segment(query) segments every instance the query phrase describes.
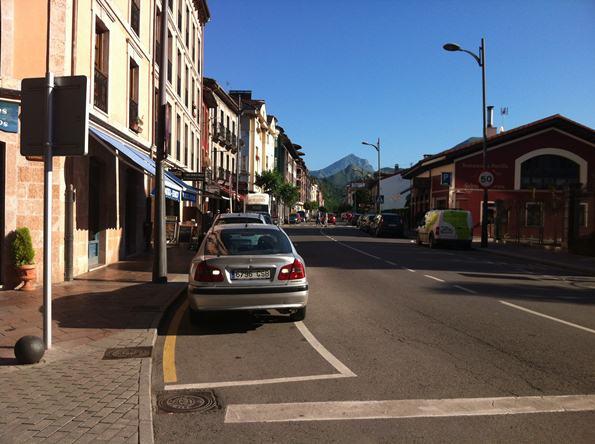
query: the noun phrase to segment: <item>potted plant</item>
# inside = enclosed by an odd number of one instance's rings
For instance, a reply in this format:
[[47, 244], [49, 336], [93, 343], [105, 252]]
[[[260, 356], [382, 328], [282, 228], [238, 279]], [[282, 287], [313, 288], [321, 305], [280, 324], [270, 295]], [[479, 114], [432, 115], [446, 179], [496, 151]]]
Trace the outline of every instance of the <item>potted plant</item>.
[[31, 291], [35, 290], [36, 273], [34, 260], [35, 256], [35, 252], [32, 243], [30, 232], [27, 227], [17, 228], [12, 245], [12, 251], [14, 260], [14, 264], [19, 278], [23, 283], [19, 290], [26, 291]]

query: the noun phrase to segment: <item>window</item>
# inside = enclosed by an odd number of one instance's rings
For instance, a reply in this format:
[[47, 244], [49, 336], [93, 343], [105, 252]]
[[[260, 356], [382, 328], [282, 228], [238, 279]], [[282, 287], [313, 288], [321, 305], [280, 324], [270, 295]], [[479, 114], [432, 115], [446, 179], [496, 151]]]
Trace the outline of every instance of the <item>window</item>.
[[579, 204], [579, 208], [578, 219], [579, 227], [585, 227], [585, 229], [588, 225], [588, 204], [586, 203], [581, 203]]
[[187, 167], [189, 164], [189, 147], [188, 130], [188, 126], [189, 125], [185, 124], [184, 139], [184, 163]]
[[173, 11], [173, 0], [168, 0], [168, 8], [171, 10], [169, 11]]
[[182, 1], [179, 1], [178, 8], [178, 23], [177, 21], [178, 29], [181, 33], [182, 31], [183, 18], [182, 16], [183, 14], [182, 9]]
[[201, 42], [199, 38], [197, 41], [197, 46], [196, 50], [197, 56], [197, 62], [196, 64], [197, 70], [200, 74], [201, 70], [201, 53], [200, 55], [201, 47]]
[[161, 70], [161, 11], [158, 9], [156, 9], [155, 28], [155, 34], [154, 57], [154, 61], [159, 67]]
[[154, 93], [154, 140], [156, 140], [157, 141], [160, 135], [159, 132], [159, 119], [160, 105], [159, 88], [155, 88]]
[[181, 89], [182, 83], [181, 79], [182, 69], [182, 55], [180, 51], [178, 49], [177, 56], [177, 94], [180, 98], [181, 96]]
[[235, 172], [235, 158], [232, 158], [232, 167], [231, 171], [234, 172]]
[[178, 114], [176, 120], [176, 160], [180, 161], [181, 159], [181, 145], [180, 147], [181, 139], [181, 118]]
[[185, 70], [185, 74], [186, 86], [184, 96], [185, 107], [189, 108], [189, 100], [190, 80], [189, 69], [187, 65], [186, 64]]
[[579, 165], [571, 160], [561, 156], [553, 155], [541, 155], [529, 159], [522, 163], [521, 168], [521, 188], [526, 189], [540, 189], [561, 188], [567, 185], [580, 183], [580, 169]]
[[185, 43], [187, 48], [190, 48], [189, 35], [190, 37], [190, 12], [187, 6], [186, 9], [186, 19], [185, 38]]
[[543, 226], [543, 218], [542, 203], [538, 202], [529, 202], [525, 204], [526, 216], [526, 227], [539, 227]]
[[172, 34], [171, 34], [168, 29], [168, 58], [167, 77], [168, 81], [171, 85], [172, 81], [172, 69], [173, 47], [173, 39]]
[[291, 243], [282, 230], [261, 229], [252, 228], [250, 229], [228, 229], [212, 232], [205, 238], [205, 254], [221, 256], [237, 255], [280, 254], [286, 254], [292, 252]]
[[129, 68], [129, 128], [140, 133], [138, 108], [139, 94], [139, 65], [132, 59], [130, 59]]
[[195, 150], [196, 148], [194, 135], [192, 134], [191, 133], [192, 145], [191, 150], [191, 154], [189, 166], [190, 170], [195, 170]]
[[94, 88], [94, 105], [106, 113], [108, 109], [108, 88], [109, 36], [109, 32], [101, 20], [96, 17], [95, 32], [95, 44]]
[[131, 0], [130, 20], [131, 28], [135, 32], [137, 36], [140, 36], [140, 0]]
[[195, 45], [196, 33], [196, 28], [194, 23], [192, 23], [192, 33], [191, 46], [190, 50], [192, 54], [192, 60], [195, 64], [196, 62], [196, 54], [195, 50], [196, 44]]

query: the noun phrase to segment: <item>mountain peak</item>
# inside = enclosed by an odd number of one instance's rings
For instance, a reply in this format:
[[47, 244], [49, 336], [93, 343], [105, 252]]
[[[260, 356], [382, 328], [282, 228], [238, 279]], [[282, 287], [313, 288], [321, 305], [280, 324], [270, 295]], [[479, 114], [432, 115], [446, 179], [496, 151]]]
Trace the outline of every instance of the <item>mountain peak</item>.
[[328, 166], [320, 170], [311, 171], [311, 175], [318, 178], [323, 178], [331, 176], [350, 167], [355, 167], [364, 171], [365, 172], [373, 172], [374, 169], [367, 159], [363, 159], [353, 154], [349, 154], [340, 159]]

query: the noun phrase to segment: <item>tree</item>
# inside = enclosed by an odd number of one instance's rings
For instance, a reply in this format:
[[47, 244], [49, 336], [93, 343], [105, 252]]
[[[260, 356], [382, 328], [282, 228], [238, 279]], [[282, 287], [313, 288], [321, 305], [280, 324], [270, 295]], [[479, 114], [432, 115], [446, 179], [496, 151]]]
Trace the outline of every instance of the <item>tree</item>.
[[317, 201], [308, 201], [304, 203], [304, 209], [310, 211], [315, 210], [318, 208], [318, 204]]
[[279, 188], [283, 182], [283, 179], [278, 171], [265, 171], [261, 174], [256, 174], [255, 181], [255, 185], [263, 189], [264, 192], [270, 195], [277, 197], [277, 195]]
[[299, 195], [299, 190], [297, 187], [285, 182], [280, 185], [278, 192], [280, 200], [288, 207], [292, 208], [299, 199], [300, 193]]

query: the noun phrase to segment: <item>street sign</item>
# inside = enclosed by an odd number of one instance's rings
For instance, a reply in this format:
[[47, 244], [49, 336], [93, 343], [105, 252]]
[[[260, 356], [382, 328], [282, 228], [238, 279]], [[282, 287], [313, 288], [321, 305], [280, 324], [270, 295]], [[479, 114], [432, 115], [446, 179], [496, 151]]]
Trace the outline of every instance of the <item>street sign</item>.
[[479, 183], [481, 187], [486, 188], [490, 188], [493, 184], [495, 180], [495, 178], [492, 172], [488, 171], [484, 171], [480, 173], [479, 178]]
[[14, 102], [0, 101], [0, 130], [5, 132], [14, 133], [18, 133], [18, 124], [19, 104]]
[[187, 181], [204, 181], [205, 179], [205, 173], [203, 172], [188, 172], [184, 171], [182, 172], [177, 172], [174, 174], [182, 180]]
[[[55, 77], [51, 98], [52, 103], [51, 116], [52, 152], [52, 156], [69, 156], [86, 155], [88, 151], [88, 80], [86, 76], [69, 76], [65, 77]], [[21, 156], [40, 156], [44, 155], [45, 128], [48, 117], [46, 109], [46, 78], [30, 78], [22, 80], [21, 89]]]

